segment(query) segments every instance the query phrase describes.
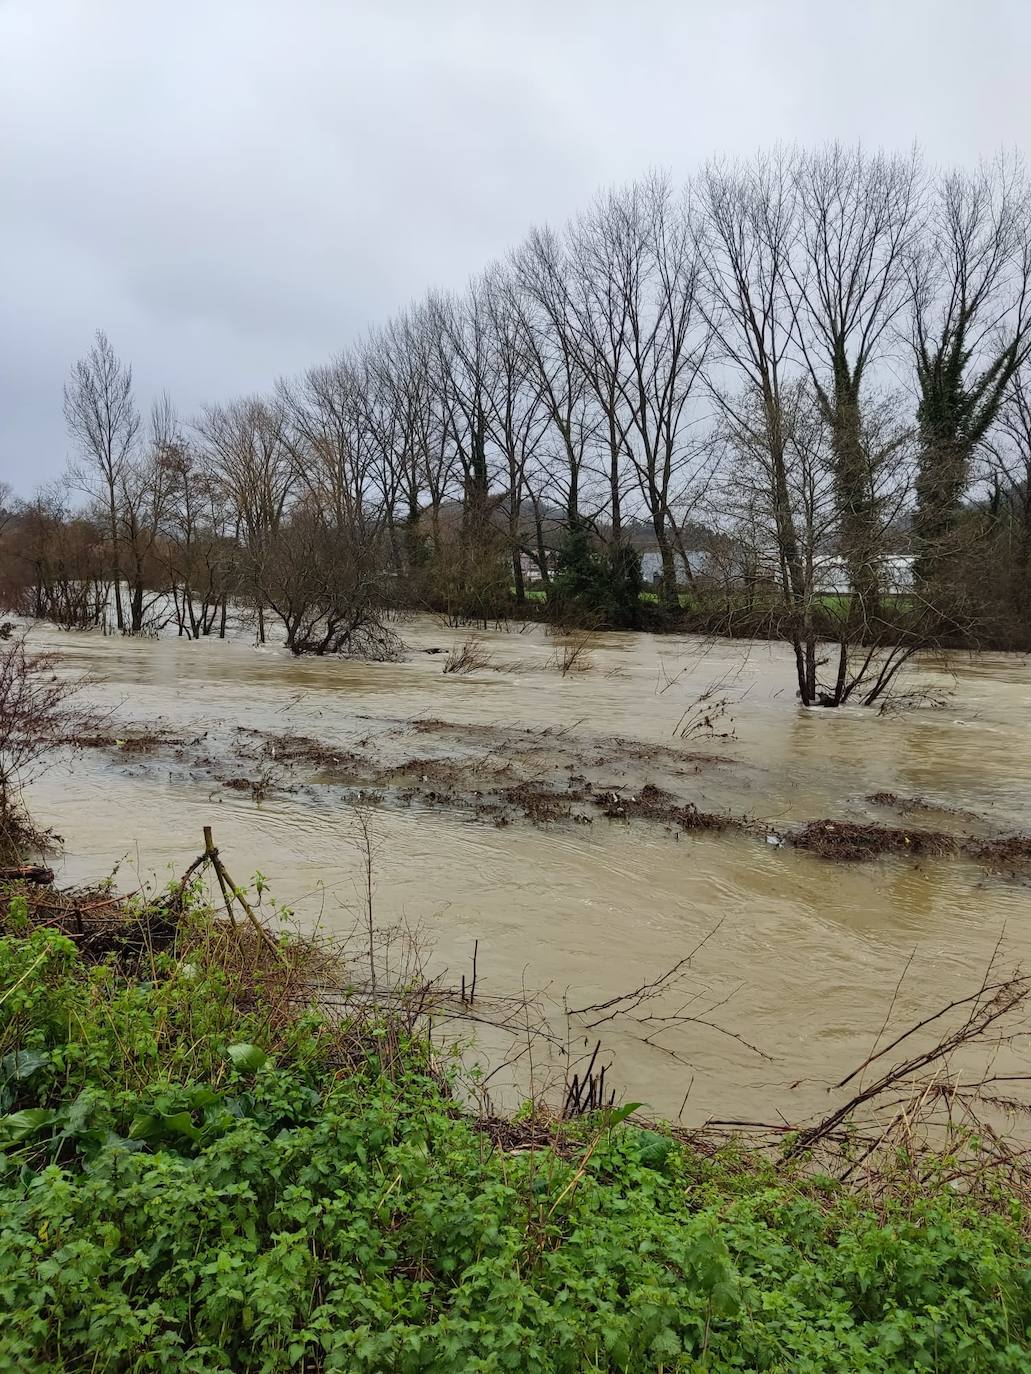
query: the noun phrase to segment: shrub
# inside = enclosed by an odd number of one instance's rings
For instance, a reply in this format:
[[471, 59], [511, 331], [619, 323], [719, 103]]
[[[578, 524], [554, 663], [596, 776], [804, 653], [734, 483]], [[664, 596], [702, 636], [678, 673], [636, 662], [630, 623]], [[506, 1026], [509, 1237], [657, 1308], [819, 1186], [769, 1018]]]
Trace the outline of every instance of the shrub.
[[640, 596], [642, 588], [641, 559], [636, 550], [622, 542], [600, 547], [585, 526], [579, 524], [570, 527], [559, 550], [551, 590], [552, 601], [558, 615], [568, 623], [585, 622], [617, 628], [636, 628], [640, 622]]

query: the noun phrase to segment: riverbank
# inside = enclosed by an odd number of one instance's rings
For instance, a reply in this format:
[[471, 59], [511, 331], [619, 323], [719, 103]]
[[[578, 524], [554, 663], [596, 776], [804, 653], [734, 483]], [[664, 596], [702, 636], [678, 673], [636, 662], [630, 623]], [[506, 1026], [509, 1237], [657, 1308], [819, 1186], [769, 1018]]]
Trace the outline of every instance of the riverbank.
[[[641, 591], [635, 616], [614, 622], [595, 609], [578, 613], [568, 606], [559, 608], [549, 602], [547, 589], [539, 582], [527, 585], [522, 601], [514, 594], [484, 614], [457, 615], [445, 602], [405, 607], [403, 614], [428, 614], [440, 617], [455, 628], [486, 628], [508, 622], [541, 624], [560, 634], [577, 627], [595, 632], [622, 631], [660, 635], [693, 635], [732, 640], [791, 643], [798, 626], [798, 614], [768, 585], [749, 592], [708, 587], [679, 588], [676, 605], [665, 604], [658, 588]], [[848, 628], [853, 643], [866, 645], [921, 644], [928, 650], [1027, 654], [1031, 649], [1029, 627], [1011, 618], [987, 616], [977, 622], [943, 611], [931, 621], [926, 600], [909, 591], [883, 594], [875, 624]], [[809, 622], [819, 644], [837, 644], [849, 619], [850, 597], [847, 592], [824, 591], [815, 596], [809, 609]]]
[[[783, 1139], [771, 1151], [738, 1134], [679, 1133], [621, 1109], [586, 1111], [529, 1103], [507, 1122], [476, 1112], [463, 1062], [434, 1032], [425, 991], [414, 981], [371, 981], [360, 947], [261, 935], [238, 909], [236, 926], [215, 917], [192, 879], [149, 902], [124, 904], [109, 891], [68, 895], [10, 886], [0, 898], [0, 1064], [3, 1070], [0, 1281], [8, 1318], [0, 1332], [0, 1368], [103, 1371], [472, 1370], [861, 1370], [1018, 1371], [1029, 1359], [1031, 1253], [1020, 1154], [939, 1155], [910, 1142], [833, 1179], [821, 1170], [819, 1148]], [[857, 1164], [867, 1148], [858, 1126], [849, 1147]], [[348, 992], [331, 1010], [326, 988]]]

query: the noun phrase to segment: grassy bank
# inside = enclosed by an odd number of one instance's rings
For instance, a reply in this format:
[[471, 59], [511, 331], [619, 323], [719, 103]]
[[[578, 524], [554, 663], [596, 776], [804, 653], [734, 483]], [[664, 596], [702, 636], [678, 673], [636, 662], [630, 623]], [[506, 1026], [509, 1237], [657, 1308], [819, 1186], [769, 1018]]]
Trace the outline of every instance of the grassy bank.
[[1003, 1196], [975, 1205], [944, 1184], [886, 1190], [877, 1203], [788, 1166], [763, 1163], [734, 1147], [703, 1153], [615, 1112], [540, 1131], [474, 1120], [459, 1104], [457, 1060], [437, 1057], [404, 1018], [373, 1009], [338, 1022], [297, 1006], [296, 974], [324, 956], [295, 942], [278, 954], [248, 931], [215, 925], [196, 899], [100, 941], [39, 927], [22, 895], [6, 892], [0, 947], [0, 1370], [469, 1371], [520, 1370], [1019, 1371], [1031, 1361], [1031, 1252], [1021, 1209]]

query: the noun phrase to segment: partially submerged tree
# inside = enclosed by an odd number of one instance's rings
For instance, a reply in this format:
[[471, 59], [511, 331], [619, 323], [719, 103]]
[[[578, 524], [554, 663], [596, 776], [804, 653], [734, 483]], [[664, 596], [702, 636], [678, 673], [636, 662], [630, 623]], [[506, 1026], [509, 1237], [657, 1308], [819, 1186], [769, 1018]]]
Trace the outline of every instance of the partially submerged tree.
[[401, 645], [385, 621], [382, 552], [377, 532], [356, 524], [344, 530], [327, 522], [314, 504], [306, 501], [293, 511], [268, 544], [258, 572], [258, 589], [263, 601], [282, 620], [287, 648], [294, 654], [335, 655], [375, 659], [395, 658]]
[[738, 460], [747, 455], [752, 474], [742, 493], [749, 508], [747, 522], [753, 530], [758, 519], [766, 548], [776, 549], [781, 585], [789, 610], [785, 627], [794, 652], [799, 695], [803, 704], [813, 704], [817, 695], [817, 658], [812, 560], [817, 540], [828, 537], [815, 507], [816, 484], [807, 480], [806, 467], [792, 461], [800, 435], [799, 406], [804, 397], [791, 364], [795, 311], [790, 289], [790, 264], [799, 231], [796, 187], [788, 155], [780, 151], [743, 165], [708, 164], [699, 183], [698, 243], [706, 287], [700, 299], [713, 335], [713, 355], [717, 368], [730, 369], [731, 383], [727, 387], [719, 371], [709, 378], [709, 388]]
[[175, 478], [174, 464], [168, 459], [181, 445], [178, 422], [170, 397], [162, 395], [152, 407], [147, 447], [123, 466], [117, 493], [120, 539], [123, 552], [123, 570], [128, 592], [129, 614], [126, 630], [133, 635], [162, 627], [153, 623], [155, 612], [165, 601], [167, 590], [161, 551]]
[[91, 515], [70, 510], [64, 491], [57, 486], [41, 489], [33, 500], [22, 506], [9, 524], [5, 536], [4, 576], [0, 582], [0, 603], [5, 609], [36, 619], [44, 619], [66, 630], [91, 630], [105, 623], [112, 590], [108, 543], [103, 528]]
[[105, 508], [111, 547], [111, 569], [114, 588], [117, 628], [121, 631], [126, 628], [122, 599], [122, 543], [119, 516], [121, 489], [137, 447], [141, 421], [134, 399], [132, 368], [119, 361], [105, 333], [98, 329], [93, 347], [74, 367], [64, 391], [64, 411], [68, 432], [80, 451], [80, 461], [72, 470], [73, 482]]
[[208, 406], [197, 425], [212, 478], [233, 519], [234, 536], [241, 549], [238, 595], [253, 607], [257, 618], [257, 637], [260, 644], [266, 641], [265, 611], [267, 604], [262, 595], [263, 571], [298, 479], [297, 468], [288, 441], [282, 400], [267, 402], [253, 396], [222, 406]]
[[157, 456], [165, 471], [168, 483], [161, 554], [179, 636], [192, 639], [226, 634], [229, 599], [234, 588], [239, 561], [236, 542], [232, 536], [232, 521], [218, 487], [196, 447], [178, 429], [163, 443]]
[[[591, 388], [602, 412], [604, 428], [632, 474], [649, 519], [660, 559], [662, 600], [667, 609], [679, 610], [677, 553], [687, 581], [692, 573], [678, 532], [703, 488], [706, 448], [694, 443], [689, 406], [712, 338], [699, 303], [699, 269], [689, 193], [677, 193], [665, 177], [655, 176], [604, 198], [576, 227], [576, 252], [580, 267], [578, 340], [582, 367], [595, 378]], [[592, 278], [605, 288], [605, 300], [597, 303], [588, 283]]]
[[836, 144], [802, 154], [795, 165], [794, 177], [799, 209], [799, 246], [790, 259], [791, 293], [795, 318], [795, 336], [830, 435], [839, 521], [838, 542], [848, 570], [852, 615], [857, 624], [870, 625], [880, 613], [880, 517], [863, 432], [865, 395], [888, 334], [907, 302], [906, 271], [922, 207], [923, 173], [917, 156], [869, 155], [860, 148]]

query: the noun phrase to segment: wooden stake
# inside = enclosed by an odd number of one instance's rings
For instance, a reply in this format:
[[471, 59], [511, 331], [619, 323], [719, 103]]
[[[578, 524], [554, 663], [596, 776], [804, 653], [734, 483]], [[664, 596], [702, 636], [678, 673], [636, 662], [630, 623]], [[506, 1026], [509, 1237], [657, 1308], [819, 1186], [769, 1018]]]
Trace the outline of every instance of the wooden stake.
[[242, 890], [235, 885], [225, 866], [213, 841], [211, 826], [203, 826], [205, 846], [204, 856], [215, 870], [232, 924], [236, 926], [231, 907], [231, 897], [235, 898], [240, 905], [259, 937], [281, 962], [287, 962], [282, 950], [258, 918]]

